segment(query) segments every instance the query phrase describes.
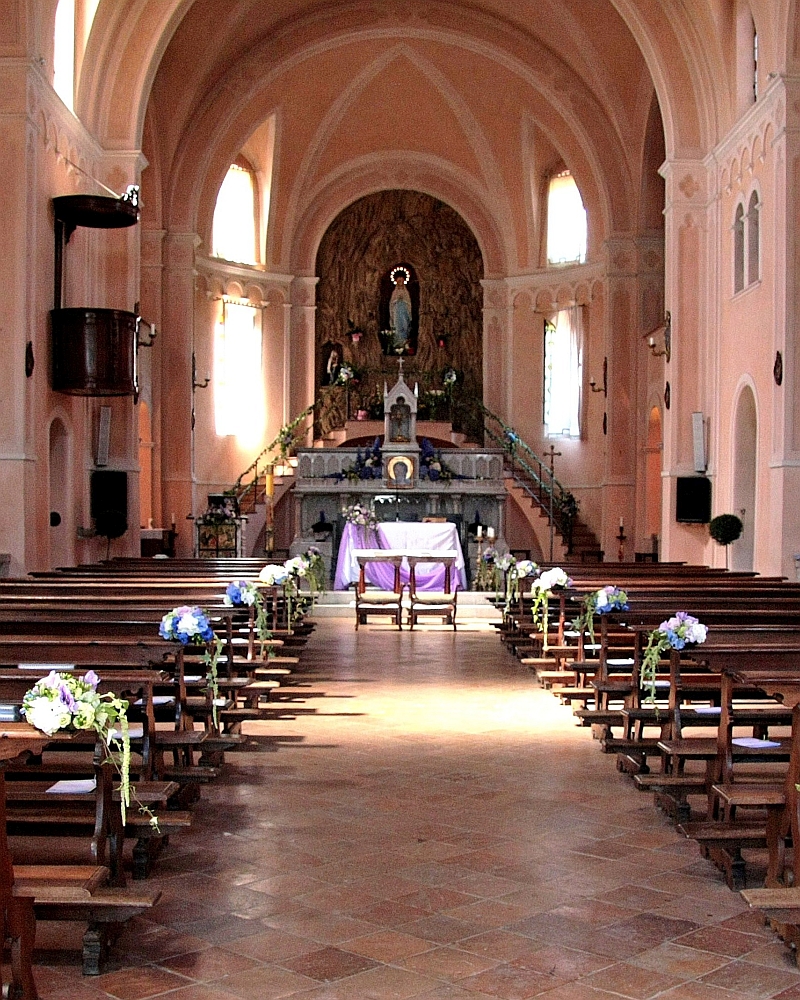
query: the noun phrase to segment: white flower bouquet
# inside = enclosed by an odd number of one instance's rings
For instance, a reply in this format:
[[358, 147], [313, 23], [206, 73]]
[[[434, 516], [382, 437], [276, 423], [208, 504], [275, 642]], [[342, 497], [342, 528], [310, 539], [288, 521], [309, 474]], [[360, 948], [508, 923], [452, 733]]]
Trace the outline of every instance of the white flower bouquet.
[[[23, 698], [22, 713], [30, 724], [51, 737], [60, 731], [85, 731], [94, 730], [101, 739], [106, 759], [115, 767], [119, 776], [122, 819], [124, 825], [134, 788], [130, 785], [130, 741], [127, 714], [128, 702], [112, 693], [98, 694], [97, 688], [101, 678], [90, 669], [81, 677], [71, 674], [53, 671], [36, 682]], [[157, 826], [157, 818], [151, 814], [151, 824]]]

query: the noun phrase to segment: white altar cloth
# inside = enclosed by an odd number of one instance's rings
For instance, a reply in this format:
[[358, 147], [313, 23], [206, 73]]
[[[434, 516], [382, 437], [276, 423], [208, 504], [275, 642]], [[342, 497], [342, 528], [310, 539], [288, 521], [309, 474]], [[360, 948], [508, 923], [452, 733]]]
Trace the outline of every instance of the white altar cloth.
[[[466, 589], [466, 574], [464, 560], [456, 525], [448, 522], [442, 523], [389, 521], [379, 523], [375, 532], [347, 523], [340, 544], [334, 585], [336, 590], [343, 590], [359, 579], [360, 568], [357, 557], [358, 550], [378, 548], [404, 552], [413, 555], [438, 551], [456, 552], [453, 580], [462, 589]], [[421, 591], [444, 590], [445, 570], [443, 564], [431, 563], [417, 563], [415, 574], [417, 589]], [[380, 563], [366, 565], [365, 576], [368, 581], [385, 589], [392, 589], [385, 584], [392, 572], [391, 567]], [[409, 568], [405, 559], [401, 569], [401, 580], [406, 586], [409, 581]]]

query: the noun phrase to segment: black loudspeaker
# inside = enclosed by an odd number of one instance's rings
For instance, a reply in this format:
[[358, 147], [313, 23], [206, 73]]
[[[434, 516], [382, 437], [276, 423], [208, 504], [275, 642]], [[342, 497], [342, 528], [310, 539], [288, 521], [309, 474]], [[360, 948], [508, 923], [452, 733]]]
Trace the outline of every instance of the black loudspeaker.
[[695, 477], [678, 477], [676, 483], [676, 521], [680, 523], [691, 523], [704, 524], [709, 523], [711, 516], [711, 481], [707, 477], [697, 476]]
[[107, 538], [117, 538], [124, 534], [128, 526], [128, 494], [127, 471], [92, 471], [90, 482], [90, 513], [95, 522], [97, 534]]

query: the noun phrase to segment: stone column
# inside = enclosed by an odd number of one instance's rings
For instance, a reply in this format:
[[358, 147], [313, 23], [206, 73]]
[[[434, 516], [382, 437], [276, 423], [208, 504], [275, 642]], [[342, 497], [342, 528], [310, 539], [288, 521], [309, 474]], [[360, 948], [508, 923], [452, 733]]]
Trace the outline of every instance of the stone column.
[[708, 534], [706, 526], [681, 525], [674, 522], [676, 477], [693, 474], [691, 413], [703, 409], [702, 385], [709, 385], [707, 328], [714, 320], [707, 292], [714, 278], [707, 236], [708, 189], [707, 168], [700, 160], [668, 160], [662, 171], [666, 182], [665, 233], [665, 307], [671, 314], [671, 359], [664, 366], [664, 385], [667, 401], [664, 412], [664, 444], [661, 560], [668, 561], [704, 562]]
[[[28, 70], [24, 60], [0, 60], [0, 147], [3, 151], [4, 188], [0, 206], [0, 230], [3, 234], [4, 251], [0, 259], [0, 281], [6, 293], [0, 296], [0, 395], [4, 402], [0, 410], [0, 553], [10, 553], [10, 574], [19, 576], [29, 569], [43, 566], [46, 556], [37, 543], [37, 536], [46, 537], [47, 500], [27, 503], [26, 495], [37, 497], [35, 477], [38, 470], [26, 429], [32, 381], [25, 376], [25, 350], [28, 339], [36, 343], [36, 365], [47, 369], [46, 341], [32, 336], [36, 313], [34, 270], [37, 234], [36, 214], [37, 181], [34, 120], [27, 107]], [[41, 384], [41, 369], [37, 373], [37, 383]]]
[[164, 241], [164, 288], [163, 317], [164, 341], [162, 345], [161, 438], [162, 522], [168, 525], [174, 513], [178, 530], [177, 555], [183, 557], [191, 556], [194, 548], [193, 523], [186, 520], [187, 514], [200, 512], [205, 506], [205, 498], [195, 497], [193, 465], [194, 436], [191, 424], [192, 396], [192, 366], [195, 283], [194, 256], [199, 240], [195, 233], [167, 232]]
[[624, 522], [627, 539], [623, 544], [625, 559], [633, 559], [636, 525], [636, 489], [635, 485], [637, 446], [642, 430], [637, 421], [637, 377], [640, 350], [639, 319], [638, 247], [632, 239], [612, 238], [606, 242], [607, 270], [606, 319], [604, 325], [606, 335], [605, 352], [608, 362], [607, 428], [604, 485], [604, 511], [601, 545], [606, 553], [617, 553], [619, 546], [618, 536], [620, 519]]
[[287, 388], [287, 394], [289, 401], [289, 419], [292, 419], [314, 401], [315, 383], [315, 288], [319, 278], [314, 276], [294, 277], [291, 287], [292, 312], [291, 317], [291, 339], [289, 361], [289, 384]]
[[512, 368], [510, 328], [513, 306], [506, 281], [502, 279], [486, 279], [481, 282], [484, 291], [483, 326], [483, 402], [491, 410], [506, 421], [511, 414], [511, 380]]

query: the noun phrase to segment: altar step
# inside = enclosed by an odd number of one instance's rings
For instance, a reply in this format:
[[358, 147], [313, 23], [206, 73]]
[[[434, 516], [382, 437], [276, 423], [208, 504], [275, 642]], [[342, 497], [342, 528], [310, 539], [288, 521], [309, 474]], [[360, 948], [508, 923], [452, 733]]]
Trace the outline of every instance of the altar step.
[[[494, 592], [489, 593], [470, 591], [458, 591], [457, 622], [465, 622], [473, 620], [489, 623], [502, 620], [502, 615], [493, 604]], [[320, 618], [352, 618], [354, 614], [353, 605], [355, 594], [351, 591], [326, 591], [318, 599], [311, 617]]]

